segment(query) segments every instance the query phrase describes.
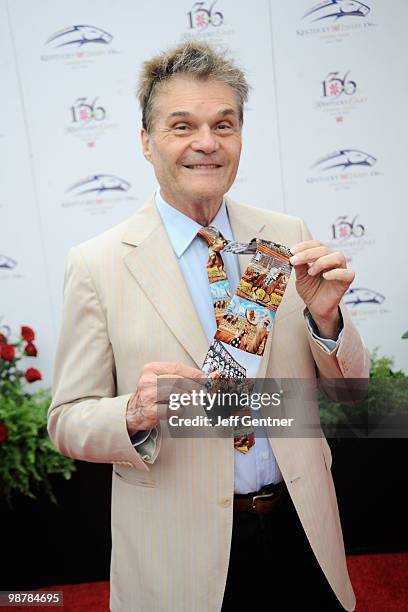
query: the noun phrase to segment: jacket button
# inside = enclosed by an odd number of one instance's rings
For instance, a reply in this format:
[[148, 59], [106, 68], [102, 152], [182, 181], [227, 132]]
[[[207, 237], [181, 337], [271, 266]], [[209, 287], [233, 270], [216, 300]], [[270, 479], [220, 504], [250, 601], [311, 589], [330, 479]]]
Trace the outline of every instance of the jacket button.
[[219, 505], [224, 508], [226, 508], [230, 506], [231, 504], [231, 499], [229, 498], [224, 498], [220, 500]]

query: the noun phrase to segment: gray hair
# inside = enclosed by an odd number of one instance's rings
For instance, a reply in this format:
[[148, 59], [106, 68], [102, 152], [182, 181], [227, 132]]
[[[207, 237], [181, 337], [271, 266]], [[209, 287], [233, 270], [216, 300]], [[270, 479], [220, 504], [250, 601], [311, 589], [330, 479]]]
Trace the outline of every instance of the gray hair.
[[234, 91], [237, 98], [240, 124], [243, 124], [243, 106], [248, 97], [249, 85], [242, 70], [235, 64], [233, 60], [228, 58], [226, 51], [217, 51], [207, 43], [198, 41], [188, 41], [159, 54], [143, 63], [137, 92], [142, 112], [142, 124], [148, 133], [152, 128], [153, 105], [158, 89], [162, 84], [178, 74], [186, 75], [198, 80], [213, 80], [222, 82], [230, 86]]

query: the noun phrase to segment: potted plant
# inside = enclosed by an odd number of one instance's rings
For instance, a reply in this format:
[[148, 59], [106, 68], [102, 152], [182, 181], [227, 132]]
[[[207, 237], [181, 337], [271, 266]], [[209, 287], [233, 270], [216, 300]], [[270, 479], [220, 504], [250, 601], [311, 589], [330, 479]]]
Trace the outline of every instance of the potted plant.
[[[334, 401], [321, 393], [319, 399], [321, 424], [327, 436], [332, 437], [368, 437], [374, 435], [374, 437], [398, 437], [398, 429], [404, 431], [406, 417], [408, 413], [408, 376], [401, 370], [395, 370], [393, 366], [393, 359], [389, 357], [378, 357], [378, 349], [374, 349], [371, 358], [370, 377], [366, 393], [360, 393], [361, 399], [357, 401]], [[359, 382], [357, 378], [354, 382], [358, 393]]]
[[41, 372], [35, 367], [22, 367], [26, 360], [35, 358], [38, 352], [35, 343], [35, 331], [30, 327], [22, 325], [19, 337], [13, 341], [9, 326], [3, 326], [0, 330], [0, 495], [10, 507], [15, 496], [20, 495], [35, 499], [40, 493], [44, 494], [55, 503], [56, 499], [52, 489], [50, 475], [59, 474], [69, 480], [76, 466], [72, 460], [59, 454], [52, 444], [47, 431], [47, 413], [51, 399], [49, 390], [41, 389], [31, 391], [30, 386], [43, 378]]

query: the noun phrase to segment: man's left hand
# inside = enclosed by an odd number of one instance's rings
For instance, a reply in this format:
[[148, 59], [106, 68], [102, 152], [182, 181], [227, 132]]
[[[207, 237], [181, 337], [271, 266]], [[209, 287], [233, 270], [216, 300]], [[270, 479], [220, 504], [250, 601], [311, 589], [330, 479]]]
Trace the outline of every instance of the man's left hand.
[[290, 248], [293, 255], [290, 259], [290, 263], [294, 266], [296, 274], [296, 288], [299, 295], [307, 307], [317, 326], [322, 337], [336, 340], [341, 327], [341, 320], [338, 306], [342, 298], [355, 278], [355, 272], [347, 268], [346, 258], [341, 252], [333, 251], [316, 239], [298, 243]]

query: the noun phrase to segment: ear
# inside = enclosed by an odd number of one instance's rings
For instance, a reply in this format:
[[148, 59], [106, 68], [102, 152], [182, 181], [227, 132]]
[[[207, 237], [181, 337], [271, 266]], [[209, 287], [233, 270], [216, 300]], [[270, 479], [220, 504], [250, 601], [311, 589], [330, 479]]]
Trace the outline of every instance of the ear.
[[143, 154], [146, 159], [151, 163], [152, 162], [151, 149], [150, 137], [145, 128], [141, 128], [141, 138]]

